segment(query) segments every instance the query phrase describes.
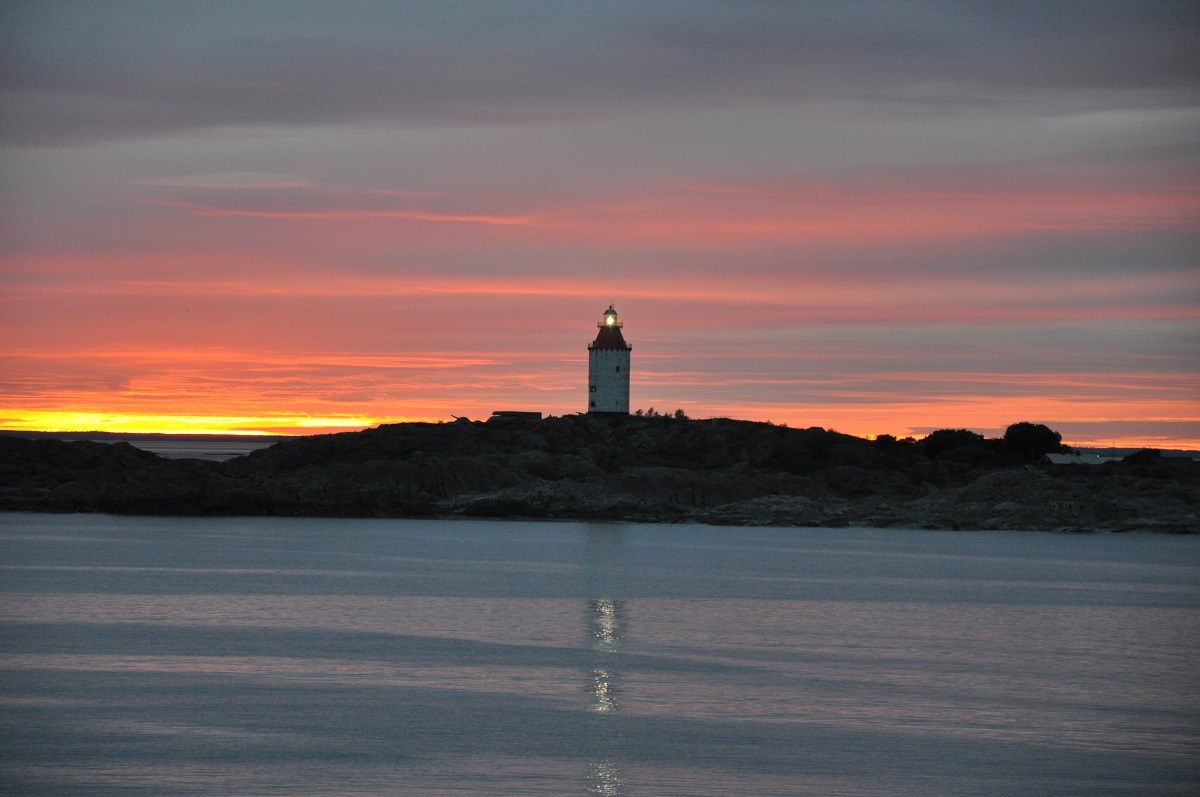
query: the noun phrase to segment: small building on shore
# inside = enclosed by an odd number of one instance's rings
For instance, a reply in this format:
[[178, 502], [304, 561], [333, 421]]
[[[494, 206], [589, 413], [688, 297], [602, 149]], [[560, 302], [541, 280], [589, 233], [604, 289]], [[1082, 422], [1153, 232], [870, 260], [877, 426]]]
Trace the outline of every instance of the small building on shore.
[[493, 412], [487, 420], [487, 424], [503, 427], [523, 427], [539, 423], [543, 417], [541, 412], [529, 411], [500, 410]]
[[496, 410], [491, 413], [491, 418], [501, 420], [507, 419], [528, 420], [540, 421], [542, 418], [542, 412], [536, 411]]
[[1043, 456], [1042, 463], [1057, 465], [1097, 465], [1120, 461], [1121, 457], [1110, 457], [1087, 453], [1072, 452], [1068, 453], [1048, 453]]

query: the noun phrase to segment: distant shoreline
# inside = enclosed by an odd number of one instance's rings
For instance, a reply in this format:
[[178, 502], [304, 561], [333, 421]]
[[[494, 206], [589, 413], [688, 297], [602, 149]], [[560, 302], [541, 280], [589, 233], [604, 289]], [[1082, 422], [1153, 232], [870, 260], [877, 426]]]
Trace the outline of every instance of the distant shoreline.
[[190, 433], [181, 434], [167, 433], [77, 432], [32, 432], [0, 430], [0, 437], [13, 437], [32, 440], [54, 440], [68, 442], [91, 442], [109, 444], [126, 443], [140, 449], [169, 459], [198, 459], [214, 461], [223, 461], [248, 454], [252, 451], [265, 448], [291, 438], [287, 436], [265, 435], [245, 435]]
[[169, 439], [194, 441], [241, 440], [280, 441], [309, 435], [279, 435], [216, 433], [171, 433], [84, 431], [69, 431], [65, 432], [49, 431], [0, 430], [0, 436], [30, 439], [54, 439], [68, 441], [90, 440], [94, 441], [131, 442], [135, 440]]

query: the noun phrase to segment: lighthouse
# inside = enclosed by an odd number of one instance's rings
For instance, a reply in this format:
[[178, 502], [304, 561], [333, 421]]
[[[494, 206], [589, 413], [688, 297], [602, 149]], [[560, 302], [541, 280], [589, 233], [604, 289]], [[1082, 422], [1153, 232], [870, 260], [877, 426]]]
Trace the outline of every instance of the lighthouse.
[[588, 413], [612, 413], [629, 414], [630, 369], [631, 347], [623, 340], [622, 325], [614, 308], [611, 304], [598, 323], [598, 333], [594, 342], [589, 345], [589, 390]]

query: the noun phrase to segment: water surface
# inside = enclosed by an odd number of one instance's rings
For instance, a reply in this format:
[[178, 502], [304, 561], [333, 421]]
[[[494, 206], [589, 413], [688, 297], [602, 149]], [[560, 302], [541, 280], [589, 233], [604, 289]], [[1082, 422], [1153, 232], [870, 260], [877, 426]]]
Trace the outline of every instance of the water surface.
[[21, 794], [682, 794], [1189, 794], [1200, 787], [1200, 700], [1195, 685], [1200, 648], [1200, 540], [1167, 536], [828, 529], [757, 529], [557, 523], [263, 519], [175, 519], [0, 514], [0, 792]]

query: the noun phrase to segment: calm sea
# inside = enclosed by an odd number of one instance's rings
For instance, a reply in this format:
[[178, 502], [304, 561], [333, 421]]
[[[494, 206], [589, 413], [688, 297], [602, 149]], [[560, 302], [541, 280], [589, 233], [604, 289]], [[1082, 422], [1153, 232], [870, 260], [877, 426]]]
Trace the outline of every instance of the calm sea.
[[252, 519], [174, 519], [0, 514], [0, 792], [7, 794], [568, 795], [1196, 794], [1200, 786], [1200, 537], [836, 529], [762, 529], [561, 523]]

